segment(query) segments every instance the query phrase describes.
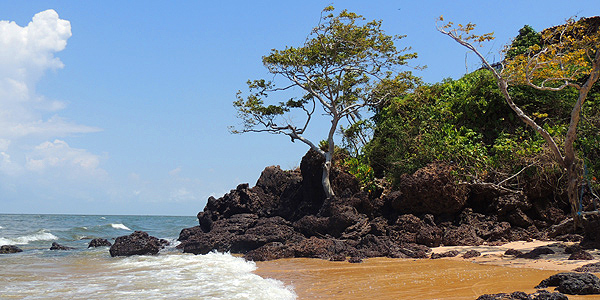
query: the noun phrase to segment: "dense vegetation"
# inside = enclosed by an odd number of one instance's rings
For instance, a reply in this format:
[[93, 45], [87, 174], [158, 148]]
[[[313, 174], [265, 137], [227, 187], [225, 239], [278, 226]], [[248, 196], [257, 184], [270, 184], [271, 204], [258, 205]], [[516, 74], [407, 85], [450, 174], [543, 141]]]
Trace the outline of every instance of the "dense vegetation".
[[[503, 183], [507, 188], [522, 189], [524, 183], [532, 180], [558, 186], [563, 172], [553, 160], [543, 138], [521, 122], [505, 102], [490, 71], [481, 68], [456, 80], [448, 79], [436, 84], [417, 86], [408, 92], [404, 91], [388, 101], [385, 106], [379, 108], [372, 119], [373, 137], [363, 148], [358, 159], [359, 163], [353, 162], [353, 172], [362, 178], [386, 178], [394, 185], [403, 173], [411, 173], [434, 161], [454, 164], [460, 179], [471, 182]], [[524, 84], [509, 87], [515, 102], [561, 143], [560, 137], [564, 137], [567, 129], [573, 104], [577, 98], [577, 90], [567, 89], [558, 92], [537, 90]], [[589, 94], [582, 112], [582, 120], [578, 127], [578, 135], [575, 143], [577, 154], [586, 170], [585, 179], [596, 185], [595, 180], [600, 174], [600, 85], [596, 83]], [[540, 41], [540, 34], [526, 25], [519, 33], [507, 51], [507, 57], [519, 55]], [[363, 179], [364, 184], [368, 184], [368, 180]], [[374, 173], [368, 177], [368, 171]]]

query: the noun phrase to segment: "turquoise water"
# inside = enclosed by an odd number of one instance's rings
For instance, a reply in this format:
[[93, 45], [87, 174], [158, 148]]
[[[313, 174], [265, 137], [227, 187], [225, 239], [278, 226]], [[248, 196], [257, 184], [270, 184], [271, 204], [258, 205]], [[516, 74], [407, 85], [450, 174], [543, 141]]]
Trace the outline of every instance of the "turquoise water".
[[[20, 253], [0, 255], [0, 299], [296, 299], [293, 289], [275, 280], [262, 278], [252, 273], [256, 268], [255, 263], [224, 253], [211, 253], [204, 255], [183, 254], [175, 248], [180, 229], [197, 225], [196, 217], [146, 216], [47, 215], [0, 215], [0, 245], [15, 245], [24, 250]], [[92, 238], [105, 238], [112, 242], [116, 237], [129, 234], [136, 230], [143, 230], [156, 237], [169, 240], [172, 244], [155, 256], [109, 257], [108, 247], [86, 248]], [[49, 250], [53, 241], [76, 249], [67, 251], [55, 251]]]

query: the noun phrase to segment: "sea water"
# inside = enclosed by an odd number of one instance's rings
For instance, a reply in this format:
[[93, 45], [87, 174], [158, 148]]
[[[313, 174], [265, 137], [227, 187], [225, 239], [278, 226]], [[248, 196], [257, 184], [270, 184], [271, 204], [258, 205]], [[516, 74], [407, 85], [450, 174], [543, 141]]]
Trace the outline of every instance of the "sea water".
[[[0, 245], [15, 245], [24, 251], [13, 254], [0, 254], [0, 299], [296, 299], [293, 288], [273, 279], [263, 278], [253, 273], [256, 268], [254, 263], [226, 253], [210, 253], [206, 255], [185, 254], [175, 248], [180, 229], [197, 225], [196, 217], [146, 216], [50, 215], [0, 215]], [[136, 230], [147, 231], [150, 235], [168, 240], [172, 243], [157, 255], [147, 256], [111, 257], [107, 247], [87, 248], [89, 241], [94, 238], [104, 238], [112, 242], [116, 237], [130, 234]], [[76, 249], [67, 251], [49, 250], [53, 242]]]

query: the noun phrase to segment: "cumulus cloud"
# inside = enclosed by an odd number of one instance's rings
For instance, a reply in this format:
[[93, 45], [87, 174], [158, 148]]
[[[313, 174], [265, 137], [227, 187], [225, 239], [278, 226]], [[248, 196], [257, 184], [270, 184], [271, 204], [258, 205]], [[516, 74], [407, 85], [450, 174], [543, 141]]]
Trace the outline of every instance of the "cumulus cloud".
[[94, 177], [101, 176], [105, 173], [99, 166], [100, 158], [84, 149], [71, 148], [62, 138], [76, 134], [100, 131], [98, 128], [78, 124], [57, 115], [66, 106], [62, 101], [48, 99], [36, 93], [36, 85], [46, 72], [63, 68], [64, 64], [55, 54], [65, 49], [68, 40], [71, 36], [71, 25], [69, 21], [61, 19], [56, 11], [50, 9], [36, 14], [28, 24], [23, 27], [11, 21], [0, 21], [0, 173], [13, 177], [22, 175], [26, 172], [38, 174], [44, 174], [50, 170], [55, 174], [74, 176], [90, 175]]
[[36, 14], [28, 25], [24, 27], [10, 21], [0, 21], [0, 107], [0, 139], [13, 139], [34, 136], [40, 138], [49, 138], [66, 136], [72, 134], [98, 131], [98, 128], [76, 124], [54, 115], [47, 118], [47, 114], [56, 112], [66, 107], [62, 101], [49, 100], [35, 92], [35, 86], [40, 79], [47, 71], [63, 68], [63, 62], [53, 55], [65, 48], [68, 40], [71, 36], [71, 26], [69, 21], [60, 19], [56, 11], [50, 9]]

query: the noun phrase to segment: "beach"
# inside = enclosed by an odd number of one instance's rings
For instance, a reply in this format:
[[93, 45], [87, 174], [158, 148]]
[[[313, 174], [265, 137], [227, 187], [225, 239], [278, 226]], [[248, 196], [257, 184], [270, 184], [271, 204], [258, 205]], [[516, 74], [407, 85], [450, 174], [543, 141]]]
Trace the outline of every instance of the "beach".
[[[263, 277], [280, 280], [286, 285], [292, 285], [299, 299], [454, 299], [475, 299], [482, 294], [507, 293], [518, 291], [532, 293], [536, 291], [535, 286], [548, 277], [559, 272], [570, 271], [580, 266], [600, 260], [570, 261], [563, 250], [567, 243], [540, 241], [514, 242], [500, 246], [442, 247], [433, 248], [433, 254], [456, 250], [462, 253], [455, 257], [436, 259], [408, 259], [374, 258], [365, 259], [362, 263], [355, 264], [314, 259], [294, 258], [257, 263], [258, 269], [254, 272]], [[544, 255], [541, 259], [525, 259], [502, 255], [508, 249], [514, 249], [526, 252], [540, 246], [547, 246], [555, 250], [555, 254]], [[476, 250], [482, 253], [480, 257], [464, 259], [460, 256], [468, 250]], [[579, 296], [568, 295], [569, 299], [598, 299], [598, 295]], [[598, 250], [593, 250], [592, 254], [598, 258]]]

